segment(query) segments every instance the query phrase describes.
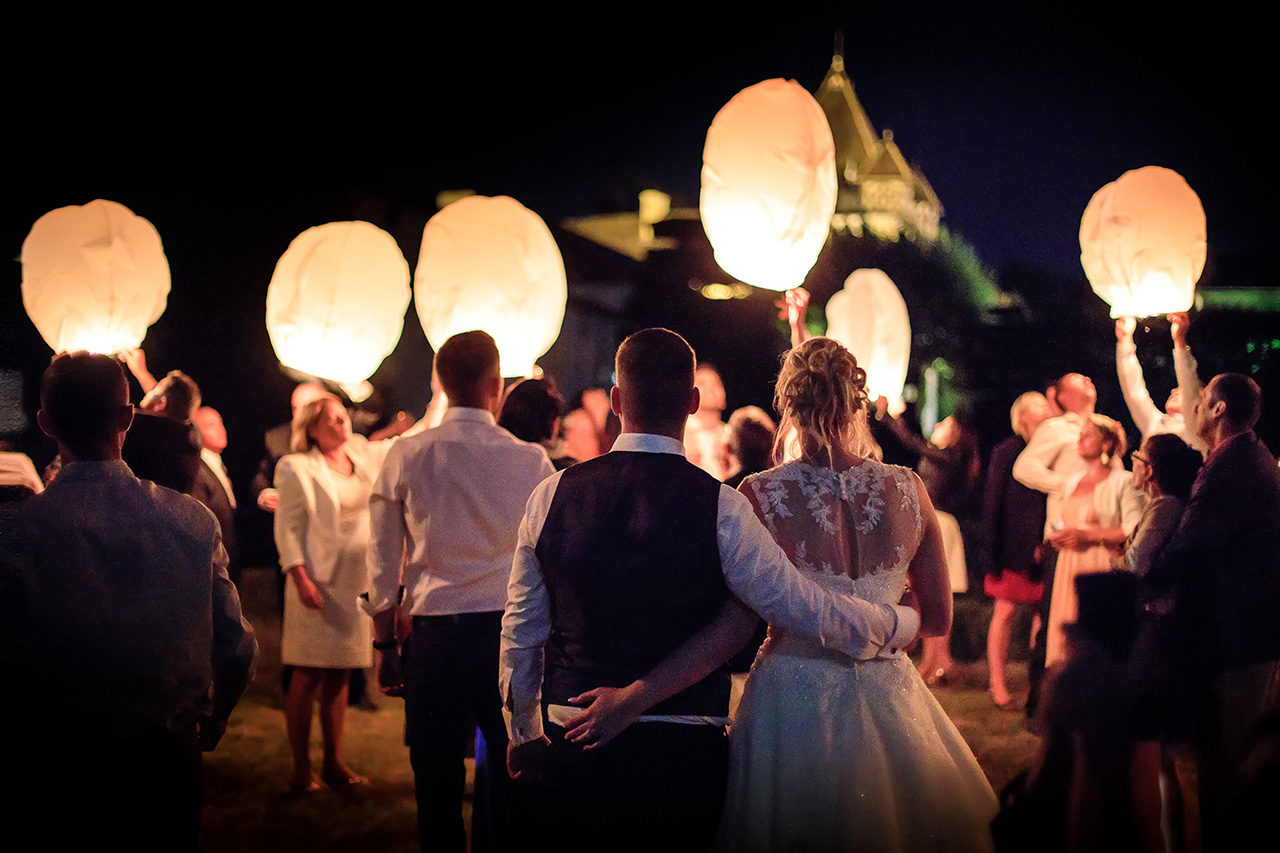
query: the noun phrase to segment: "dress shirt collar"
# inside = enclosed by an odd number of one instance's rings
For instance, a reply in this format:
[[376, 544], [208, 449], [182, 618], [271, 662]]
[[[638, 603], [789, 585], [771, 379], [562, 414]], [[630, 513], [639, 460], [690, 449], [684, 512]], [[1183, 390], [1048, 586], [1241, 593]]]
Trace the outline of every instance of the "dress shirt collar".
[[441, 425], [451, 421], [461, 421], [481, 423], [485, 423], [492, 426], [496, 424], [493, 414], [489, 410], [471, 407], [454, 406], [446, 409], [441, 420]]
[[104, 479], [135, 478], [134, 474], [124, 461], [120, 459], [115, 459], [104, 461], [81, 461], [65, 463], [59, 470], [54, 481], [68, 482]]
[[613, 445], [611, 452], [624, 451], [654, 453], [667, 453], [684, 457], [684, 449], [683, 444], [680, 440], [661, 435], [640, 433], [623, 433], [618, 436]]

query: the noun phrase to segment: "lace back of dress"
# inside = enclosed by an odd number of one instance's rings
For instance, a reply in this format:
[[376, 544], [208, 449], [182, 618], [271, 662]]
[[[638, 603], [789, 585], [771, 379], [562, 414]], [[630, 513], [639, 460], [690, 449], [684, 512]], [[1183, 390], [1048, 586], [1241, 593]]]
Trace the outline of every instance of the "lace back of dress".
[[788, 463], [746, 480], [747, 493], [772, 535], [800, 570], [830, 585], [840, 586], [839, 578], [852, 579], [854, 592], [871, 601], [896, 601], [900, 595], [908, 566], [921, 538], [922, 525], [915, 481], [907, 469], [867, 460], [852, 468], [837, 472], [799, 462]]

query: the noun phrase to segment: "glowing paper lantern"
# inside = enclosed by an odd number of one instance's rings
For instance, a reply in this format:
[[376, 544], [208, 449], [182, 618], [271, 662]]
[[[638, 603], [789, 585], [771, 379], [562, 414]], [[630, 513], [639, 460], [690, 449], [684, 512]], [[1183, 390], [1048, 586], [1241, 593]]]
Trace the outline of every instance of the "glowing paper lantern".
[[159, 235], [151, 223], [118, 203], [99, 199], [84, 205], [58, 208], [38, 218], [23, 244], [21, 254], [23, 274], [22, 290], [24, 306], [34, 325], [55, 352], [83, 349], [98, 353], [109, 353], [140, 346], [149, 326], [164, 312], [170, 287], [170, 272]]
[[837, 184], [833, 139], [827, 119], [815, 99], [796, 82], [773, 78], [740, 91], [719, 111], [708, 130], [703, 157], [700, 205], [702, 222], [720, 268], [741, 280], [764, 289], [783, 291], [801, 285], [827, 239], [836, 202]]
[[909, 363], [911, 334], [906, 304], [898, 289], [887, 275], [878, 269], [858, 269], [850, 275], [843, 288], [832, 296], [826, 307], [828, 326], [827, 335], [843, 344], [855, 357], [867, 374], [867, 385], [870, 398], [886, 397], [895, 410], [899, 409]]
[[277, 263], [266, 297], [266, 323], [272, 345], [282, 364], [311, 375], [355, 387], [374, 373], [399, 340], [410, 295], [408, 265], [392, 236], [366, 221], [328, 223], [306, 230], [293, 240]]
[[530, 376], [536, 359], [546, 352], [559, 336], [567, 298], [566, 276], [559, 248], [542, 218], [509, 197], [471, 196], [449, 204], [431, 218], [425, 226], [414, 286], [415, 302], [421, 324], [432, 347], [437, 350], [452, 334], [479, 329], [488, 332], [498, 344], [503, 376]]
[[1166, 168], [1150, 166], [1127, 172], [1094, 194], [1083, 214], [1080, 231], [1081, 262], [1095, 292], [1111, 305], [1111, 317], [1130, 316], [1143, 317], [1188, 310], [1193, 304], [1195, 285], [1203, 270], [1206, 258], [1206, 221], [1200, 199], [1179, 174]]

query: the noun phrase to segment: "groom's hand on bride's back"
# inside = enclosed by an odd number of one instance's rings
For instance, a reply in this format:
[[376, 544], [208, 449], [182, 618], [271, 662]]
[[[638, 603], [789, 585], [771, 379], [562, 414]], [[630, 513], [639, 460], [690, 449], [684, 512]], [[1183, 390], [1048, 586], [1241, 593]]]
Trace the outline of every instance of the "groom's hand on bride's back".
[[526, 783], [536, 783], [540, 779], [549, 742], [545, 735], [518, 745], [508, 744], [507, 755], [507, 767], [509, 775], [514, 781]]

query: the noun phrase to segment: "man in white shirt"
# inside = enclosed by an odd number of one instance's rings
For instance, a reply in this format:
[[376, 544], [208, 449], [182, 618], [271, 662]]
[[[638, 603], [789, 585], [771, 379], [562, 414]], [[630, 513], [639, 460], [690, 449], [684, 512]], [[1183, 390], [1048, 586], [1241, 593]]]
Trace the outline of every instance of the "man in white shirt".
[[[497, 346], [487, 333], [476, 331], [457, 334], [444, 343], [435, 357], [435, 370], [449, 403], [438, 427], [399, 439], [389, 452], [371, 495], [370, 591], [367, 609], [374, 619], [374, 646], [380, 653], [378, 678], [385, 692], [403, 692], [406, 704], [406, 739], [414, 772], [421, 849], [465, 850], [466, 836], [462, 821], [465, 750], [478, 724], [488, 749], [500, 763], [508, 744], [493, 674], [497, 671], [500, 627], [519, 523], [531, 491], [555, 471], [541, 446], [519, 441], [493, 420], [503, 391]], [[521, 793], [499, 769], [476, 789], [472, 849], [514, 849], [509, 830]], [[402, 663], [396, 635], [396, 608], [402, 584], [412, 624]]]
[[[1077, 448], [1081, 427], [1086, 419], [1093, 414], [1097, 397], [1096, 390], [1090, 378], [1077, 373], [1063, 375], [1052, 387], [1052, 398], [1064, 413], [1043, 421], [1035, 430], [1026, 446], [1014, 462], [1012, 473], [1014, 479], [1028, 488], [1047, 494], [1044, 537], [1047, 541], [1055, 523], [1060, 521], [1065, 497], [1062, 493], [1064, 484], [1075, 475], [1086, 470]], [[1044, 547], [1042, 582], [1044, 589], [1039, 607], [1040, 628], [1034, 639], [1029, 666], [1029, 694], [1026, 710], [1028, 717], [1033, 717], [1038, 706], [1039, 688], [1044, 671], [1048, 617], [1057, 554], [1047, 543]]]
[[1194, 408], [1189, 411], [1183, 401], [1190, 401], [1191, 407], [1199, 398], [1201, 387], [1197, 373], [1197, 366], [1186, 341], [1189, 319], [1185, 311], [1168, 315], [1174, 344], [1173, 359], [1178, 384], [1170, 393], [1163, 412], [1153, 402], [1146, 386], [1133, 337], [1137, 319], [1130, 317], [1117, 318], [1115, 326], [1117, 339], [1116, 358], [1120, 387], [1131, 416], [1143, 439], [1158, 433], [1171, 433], [1179, 436], [1190, 446], [1207, 455], [1208, 448], [1197, 433]]
[[[746, 498], [682, 458], [684, 419], [698, 408], [693, 351], [679, 335], [664, 329], [646, 329], [631, 336], [619, 347], [611, 403], [623, 426], [610, 453], [562, 471], [535, 489], [521, 524], [503, 623], [500, 684], [511, 744], [507, 765], [514, 778], [532, 781], [539, 806], [528, 834], [532, 848], [704, 850], [711, 843], [720, 815], [727, 772], [728, 658], [750, 638], [757, 616], [737, 602], [737, 596], [772, 624], [822, 639], [824, 645], [861, 659], [895, 653], [918, 632], [919, 616], [911, 607], [879, 605], [827, 591], [800, 575], [755, 515]], [[627, 685], [639, 679], [692, 638], [685, 690], [650, 697], [638, 722], [605, 744], [606, 733], [592, 732], [589, 746], [568, 742], [564, 732], [579, 696], [594, 687]]]

